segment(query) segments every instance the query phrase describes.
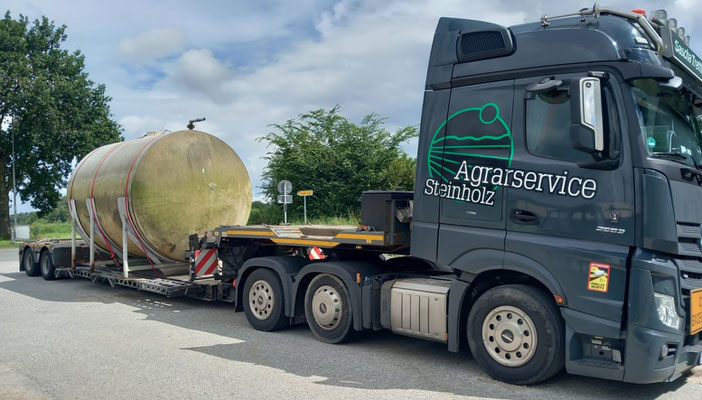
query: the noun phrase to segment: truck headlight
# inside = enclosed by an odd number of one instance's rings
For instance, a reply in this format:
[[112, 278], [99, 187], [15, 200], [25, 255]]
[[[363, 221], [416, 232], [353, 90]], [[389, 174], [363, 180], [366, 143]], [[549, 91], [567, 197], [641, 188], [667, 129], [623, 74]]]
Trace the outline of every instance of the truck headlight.
[[663, 294], [658, 293], [654, 293], [657, 312], [660, 321], [665, 325], [672, 328], [680, 329], [680, 322], [681, 320], [676, 311], [675, 306], [675, 302], [673, 297]]

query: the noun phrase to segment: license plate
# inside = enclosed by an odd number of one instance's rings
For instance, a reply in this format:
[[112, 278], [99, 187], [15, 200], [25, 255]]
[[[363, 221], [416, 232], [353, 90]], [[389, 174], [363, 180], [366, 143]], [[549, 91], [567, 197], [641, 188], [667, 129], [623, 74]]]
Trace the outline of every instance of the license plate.
[[690, 301], [690, 334], [695, 334], [700, 331], [702, 331], [702, 289], [697, 289], [691, 292]]

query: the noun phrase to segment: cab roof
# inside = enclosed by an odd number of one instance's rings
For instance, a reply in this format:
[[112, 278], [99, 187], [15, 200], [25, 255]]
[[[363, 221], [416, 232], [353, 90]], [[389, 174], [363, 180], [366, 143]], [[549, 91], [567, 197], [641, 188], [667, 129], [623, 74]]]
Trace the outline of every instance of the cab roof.
[[591, 16], [578, 16], [555, 19], [547, 23], [535, 22], [506, 27], [482, 21], [452, 18], [441, 18], [436, 29], [430, 58], [426, 84], [428, 90], [451, 86], [452, 80], [479, 75], [492, 75], [534, 68], [573, 64], [619, 61], [632, 61], [663, 66], [669, 64], [655, 50], [655, 46], [646, 38], [645, 33], [634, 21], [614, 15], [601, 14], [597, 17]]

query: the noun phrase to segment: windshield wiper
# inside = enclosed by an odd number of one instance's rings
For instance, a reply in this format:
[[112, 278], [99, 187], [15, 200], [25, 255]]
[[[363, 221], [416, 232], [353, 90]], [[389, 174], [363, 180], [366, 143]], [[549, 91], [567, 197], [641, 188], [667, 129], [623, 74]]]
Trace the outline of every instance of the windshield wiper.
[[672, 161], [678, 162], [686, 165], [690, 165], [684, 162], [686, 160], [691, 160], [693, 165], [695, 169], [700, 170], [700, 167], [694, 157], [688, 154], [683, 153], [679, 152], [654, 152], [651, 157], [666, 159]]

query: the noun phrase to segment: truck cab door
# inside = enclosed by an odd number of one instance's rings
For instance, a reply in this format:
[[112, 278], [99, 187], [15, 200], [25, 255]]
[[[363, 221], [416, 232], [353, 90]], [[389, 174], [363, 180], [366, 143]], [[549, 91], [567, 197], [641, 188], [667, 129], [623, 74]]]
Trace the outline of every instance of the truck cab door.
[[514, 88], [514, 80], [452, 88], [448, 117], [444, 124], [445, 129], [438, 130], [432, 139], [427, 161], [430, 176], [425, 183], [424, 192], [440, 199], [439, 232], [437, 260], [439, 264], [461, 269], [501, 268], [505, 234], [505, 191], [501, 188], [493, 188], [485, 182], [477, 182], [478, 177], [471, 173], [475, 166], [489, 166], [506, 168], [510, 166], [513, 148], [511, 129]]
[[567, 82], [587, 75], [583, 73], [552, 77], [567, 83], [555, 90], [537, 94], [526, 90], [527, 86], [550, 78], [540, 77], [520, 79], [515, 82], [514, 115], [514, 155], [506, 188], [507, 235], [506, 240], [505, 269], [528, 270], [527, 264], [535, 262], [547, 270], [546, 275], [554, 276], [567, 297], [569, 308], [615, 321], [621, 321], [627, 276], [626, 267], [629, 248], [634, 242], [634, 175], [627, 147], [626, 126], [623, 110], [616, 105], [622, 103], [619, 88], [614, 78], [602, 81], [602, 97], [606, 144], [612, 158], [616, 158], [616, 163], [605, 169], [581, 166], [595, 161], [590, 154], [575, 149], [571, 143], [571, 102]]

